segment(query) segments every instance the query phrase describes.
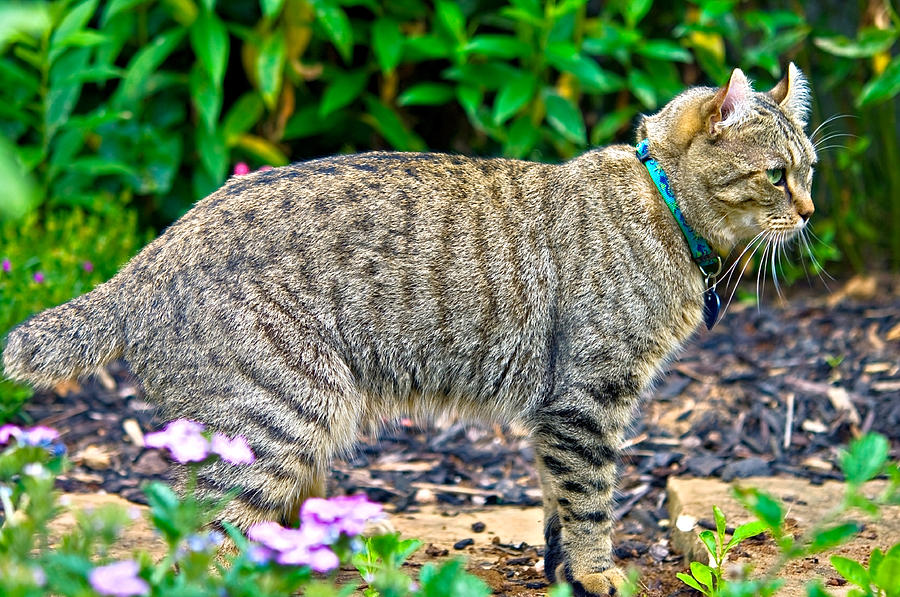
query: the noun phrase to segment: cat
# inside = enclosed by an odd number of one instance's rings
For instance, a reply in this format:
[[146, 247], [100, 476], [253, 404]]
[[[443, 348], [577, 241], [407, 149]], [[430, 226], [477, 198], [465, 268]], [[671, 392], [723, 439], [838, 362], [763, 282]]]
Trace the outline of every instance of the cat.
[[723, 88], [690, 88], [638, 124], [637, 136], [654, 162], [643, 163], [632, 146], [610, 145], [557, 165], [437, 154], [376, 152], [319, 159], [233, 178], [152, 241], [112, 279], [72, 301], [34, 316], [9, 333], [3, 359], [7, 376], [42, 389], [124, 358], [167, 417], [197, 420], [220, 432], [247, 437], [258, 458], [249, 468], [212, 464], [199, 472], [198, 490], [211, 497], [242, 488], [221, 516], [244, 528], [262, 519], [289, 519], [305, 496], [321, 495], [332, 458], [351, 448], [361, 427], [403, 415], [430, 417], [448, 411], [468, 420], [521, 422], [530, 430], [542, 483], [546, 542], [545, 570], [550, 581], [571, 581], [577, 595], [612, 595], [625, 579], [611, 558], [612, 507], [618, 448], [641, 395], [701, 322], [716, 276], [693, 261], [689, 243], [651, 176], [648, 164], [657, 164], [688, 225], [719, 254], [763, 232], [786, 239], [800, 231], [814, 211], [810, 193], [815, 151], [805, 133], [810, 87], [792, 63], [784, 79], [768, 92], [755, 92], [739, 68]]

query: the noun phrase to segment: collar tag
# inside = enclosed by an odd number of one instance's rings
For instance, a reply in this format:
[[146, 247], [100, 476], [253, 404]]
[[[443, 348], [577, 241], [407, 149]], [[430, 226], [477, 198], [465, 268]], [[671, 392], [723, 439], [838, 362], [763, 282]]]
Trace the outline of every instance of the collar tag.
[[704, 294], [704, 321], [708, 329], [712, 329], [718, 318], [721, 302], [720, 298], [716, 291], [717, 276], [721, 272], [722, 264], [721, 257], [712, 249], [710, 244], [701, 236], [697, 234], [684, 218], [670, 185], [668, 177], [658, 162], [650, 155], [648, 139], [643, 139], [636, 147], [636, 155], [646, 167], [653, 181], [682, 232], [687, 243], [693, 260], [703, 274], [705, 284], [707, 288]]

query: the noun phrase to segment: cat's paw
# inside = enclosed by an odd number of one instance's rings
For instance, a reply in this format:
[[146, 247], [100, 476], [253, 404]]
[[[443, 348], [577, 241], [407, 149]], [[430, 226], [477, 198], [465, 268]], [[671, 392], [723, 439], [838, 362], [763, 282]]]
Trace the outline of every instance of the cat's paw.
[[573, 587], [573, 597], [593, 597], [600, 596], [605, 597], [616, 595], [619, 589], [624, 588], [628, 581], [626, 575], [617, 567], [610, 568], [602, 572], [583, 575], [576, 577], [570, 573], [565, 564], [559, 564], [554, 575], [558, 579], [566, 579]]

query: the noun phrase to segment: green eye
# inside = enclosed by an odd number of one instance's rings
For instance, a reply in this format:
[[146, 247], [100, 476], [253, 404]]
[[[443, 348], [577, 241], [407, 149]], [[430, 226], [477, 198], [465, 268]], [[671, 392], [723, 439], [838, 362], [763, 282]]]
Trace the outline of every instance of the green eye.
[[776, 169], [770, 169], [766, 171], [767, 177], [770, 183], [774, 185], [779, 185], [784, 181], [785, 177], [785, 172], [784, 168], [778, 168]]

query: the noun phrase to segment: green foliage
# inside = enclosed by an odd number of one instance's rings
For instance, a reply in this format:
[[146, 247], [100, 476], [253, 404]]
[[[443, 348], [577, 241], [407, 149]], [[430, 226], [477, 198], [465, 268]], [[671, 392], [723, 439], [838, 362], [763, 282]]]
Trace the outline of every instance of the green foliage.
[[[63, 302], [90, 289], [113, 275], [117, 269], [150, 238], [138, 233], [136, 213], [110, 205], [106, 212], [89, 214], [78, 208], [65, 212], [52, 212], [43, 219], [35, 211], [16, 221], [10, 220], [0, 222], [0, 259], [7, 265], [0, 272], [0, 338], [16, 324], [38, 311]], [[29, 391], [6, 380], [0, 380], [0, 421], [4, 420], [30, 395]]]
[[[690, 574], [678, 573], [678, 578], [687, 585], [709, 597], [766, 597], [775, 593], [782, 584], [778, 574], [789, 561], [813, 555], [840, 546], [856, 537], [863, 527], [855, 521], [841, 520], [855, 507], [877, 517], [881, 505], [900, 503], [900, 470], [897, 463], [888, 463], [889, 443], [883, 435], [871, 433], [856, 440], [841, 454], [840, 463], [847, 483], [844, 498], [834, 509], [824, 514], [820, 522], [798, 538], [786, 531], [783, 506], [777, 499], [756, 488], [736, 488], [735, 493], [737, 498], [757, 519], [737, 528], [729, 541], [725, 541], [726, 519], [719, 507], [712, 507], [717, 531], [702, 530], [698, 536], [710, 553], [709, 565], [695, 561], [690, 563]], [[854, 587], [848, 594], [852, 597], [894, 597], [900, 594], [900, 544], [896, 544], [885, 553], [876, 548], [871, 554], [867, 568], [855, 560], [835, 555], [830, 560], [836, 571]], [[769, 531], [779, 549], [780, 557], [772, 567], [755, 579], [724, 580], [723, 572], [728, 552], [744, 539]], [[862, 484], [880, 475], [886, 475], [890, 478], [884, 491], [873, 500], [861, 492]], [[818, 581], [807, 585], [807, 597], [830, 597], [827, 591]]]
[[[682, 0], [664, 5], [651, 0], [590, 4], [584, 0], [493, 3], [404, 1], [381, 3], [346, 0], [241, 0], [225, 3], [194, 0], [60, 0], [22, 5], [0, 2], [0, 126], [9, 142], [0, 146], [0, 173], [9, 197], [0, 207], [0, 218], [18, 217], [39, 205], [85, 207], [96, 212], [108, 204], [132, 201], [148, 224], [163, 225], [221, 184], [235, 161], [275, 165], [325, 154], [384, 147], [405, 150], [437, 149], [545, 160], [565, 159], [593, 145], [628, 139], [634, 117], [657, 108], [689, 84], [723, 83], [738, 64], [764, 89], [777, 81], [788, 58], [795, 59], [811, 78], [815, 92], [814, 123], [839, 113], [858, 113], [858, 119], [832, 122], [819, 132], [823, 146], [829, 133], [854, 135], [831, 140], [842, 147], [822, 151], [815, 227], [822, 241], [814, 245], [813, 274], [843, 253], [858, 270], [866, 266], [867, 247], [888, 248], [894, 265], [900, 265], [900, 234], [879, 234], [886, 214], [893, 228], [900, 229], [900, 174], [895, 96], [900, 92], [900, 57], [895, 56], [900, 20], [891, 9], [873, 20], [850, 3], [834, 11], [771, 10], [767, 3], [730, 0]], [[847, 37], [847, 22], [857, 30]]]

